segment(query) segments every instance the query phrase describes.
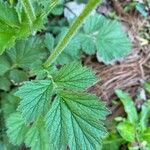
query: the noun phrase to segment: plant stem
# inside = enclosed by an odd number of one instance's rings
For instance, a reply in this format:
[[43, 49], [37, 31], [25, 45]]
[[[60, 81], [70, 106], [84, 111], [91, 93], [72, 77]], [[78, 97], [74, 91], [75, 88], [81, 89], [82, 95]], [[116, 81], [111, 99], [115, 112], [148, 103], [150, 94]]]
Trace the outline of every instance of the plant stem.
[[44, 17], [48, 15], [54, 7], [58, 4], [59, 0], [54, 0], [50, 1], [50, 3], [48, 5], [48, 12], [45, 13], [44, 11], [41, 16]]
[[53, 63], [64, 49], [70, 41], [75, 34], [86, 18], [91, 12], [102, 0], [89, 0], [88, 4], [86, 6], [80, 15], [76, 19], [69, 29], [65, 36], [64, 37], [59, 43], [54, 50], [54, 52], [52, 53], [44, 64], [44, 67], [47, 68]]
[[36, 19], [36, 17], [33, 6], [32, 5], [30, 0], [22, 0], [22, 4], [25, 12], [28, 18], [31, 25], [32, 25], [32, 24]]

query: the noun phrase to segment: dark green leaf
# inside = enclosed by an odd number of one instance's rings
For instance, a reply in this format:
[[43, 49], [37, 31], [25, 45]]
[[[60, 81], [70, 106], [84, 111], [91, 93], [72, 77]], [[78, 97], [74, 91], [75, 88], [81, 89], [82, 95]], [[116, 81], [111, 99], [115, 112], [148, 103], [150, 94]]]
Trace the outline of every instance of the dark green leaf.
[[11, 65], [8, 58], [4, 55], [0, 56], [0, 76], [3, 76], [11, 67]]
[[5, 91], [9, 91], [10, 90], [11, 82], [5, 77], [0, 77], [0, 89]]
[[27, 74], [25, 74], [27, 73], [21, 70], [14, 69], [10, 71], [9, 77], [13, 82], [17, 83], [17, 84], [27, 80], [28, 78]]
[[16, 110], [20, 101], [20, 99], [18, 97], [14, 96], [14, 91], [12, 91], [8, 93], [4, 93], [1, 95], [2, 103], [2, 107], [3, 113], [5, 118], [8, 118], [9, 115], [15, 112], [16, 112]]

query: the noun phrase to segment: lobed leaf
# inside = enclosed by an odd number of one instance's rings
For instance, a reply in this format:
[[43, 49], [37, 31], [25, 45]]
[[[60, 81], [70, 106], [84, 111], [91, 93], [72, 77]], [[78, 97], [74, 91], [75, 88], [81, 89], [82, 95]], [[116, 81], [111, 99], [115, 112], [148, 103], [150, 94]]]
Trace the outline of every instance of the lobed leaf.
[[91, 149], [89, 150], [99, 149], [101, 146], [101, 142], [102, 138], [106, 133], [106, 131], [103, 125], [102, 120], [105, 119], [105, 118], [108, 113], [108, 111], [104, 105], [100, 102], [96, 96], [85, 93], [73, 92], [62, 91], [55, 99], [52, 105], [50, 110], [47, 115], [45, 119], [46, 123], [46, 127], [49, 135], [50, 141], [53, 145], [53, 148], [57, 150], [65, 148], [68, 145], [71, 150], [84, 149]]
[[10, 70], [11, 66], [10, 62], [8, 58], [8, 57], [5, 56], [5, 55], [1, 55], [3, 56], [0, 56], [0, 76], [3, 76], [6, 72]]
[[29, 81], [27, 82], [21, 87], [19, 89], [16, 93], [15, 95], [22, 99], [18, 108], [19, 112], [20, 111], [27, 122], [31, 122], [35, 121], [38, 117], [45, 113], [47, 113], [46, 112], [48, 108], [50, 103], [50, 99], [53, 91], [53, 86], [51, 80], [36, 80], [34, 81]]
[[[128, 54], [129, 50], [131, 49], [131, 45], [129, 40], [125, 33], [122, 31], [121, 26], [117, 21], [113, 21], [102, 16], [97, 14], [96, 14], [88, 17], [83, 27], [83, 33], [81, 41], [82, 50], [88, 54], [94, 54], [95, 51], [97, 51], [97, 55], [104, 63], [109, 64], [110, 64], [116, 60], [117, 60]], [[90, 41], [90, 45], [89, 43]]]
[[24, 0], [22, 1], [18, 1], [16, 5], [16, 7], [12, 5], [11, 7], [8, 3], [9, 2], [4, 2], [0, 1], [0, 27], [1, 25], [0, 32], [0, 54], [2, 54], [3, 53], [5, 49], [11, 48], [15, 44], [16, 40], [20, 40], [20, 39], [28, 37], [29, 35], [34, 33], [42, 28], [45, 22], [46, 18], [48, 14], [55, 6], [58, 2], [58, 0], [47, 0], [47, 3], [50, 5], [45, 6], [49, 9], [47, 10], [46, 10], [42, 7], [44, 6], [39, 6], [37, 5], [38, 1], [33, 1], [27, 0], [29, 1]]
[[26, 134], [25, 139], [25, 143], [27, 147], [31, 147], [31, 150], [48, 150], [52, 149], [50, 147], [48, 135], [44, 127], [44, 125], [45, 125], [43, 120], [40, 117], [32, 126], [28, 131]]
[[14, 113], [10, 115], [6, 121], [7, 133], [7, 134], [9, 138], [11, 143], [15, 145], [21, 145], [23, 142], [25, 138], [25, 135], [28, 129], [27, 128], [25, 124], [25, 122], [20, 113]]
[[35, 60], [42, 60], [45, 54], [44, 52], [45, 49], [42, 43], [44, 41], [38, 37], [30, 37], [30, 38], [25, 40], [21, 40], [17, 41], [15, 47], [12, 48], [6, 51], [6, 52], [12, 63], [14, 65], [21, 68], [26, 68], [28, 69], [33, 64]]
[[80, 63], [74, 62], [72, 63], [71, 63], [62, 67], [57, 73], [53, 74], [53, 79], [55, 83], [56, 83], [59, 88], [66, 88], [70, 89], [83, 90], [89, 87], [94, 84], [97, 80], [97, 78], [93, 72], [89, 69], [85, 67], [82, 67], [82, 65]]

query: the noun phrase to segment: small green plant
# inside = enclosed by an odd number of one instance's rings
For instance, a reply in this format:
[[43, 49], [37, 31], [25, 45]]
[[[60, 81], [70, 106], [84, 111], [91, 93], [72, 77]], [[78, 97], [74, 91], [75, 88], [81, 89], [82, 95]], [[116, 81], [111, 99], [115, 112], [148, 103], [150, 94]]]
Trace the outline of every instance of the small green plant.
[[[137, 111], [134, 103], [130, 96], [127, 93], [120, 90], [116, 90], [116, 95], [118, 96], [122, 103], [124, 107], [124, 109], [127, 115], [127, 117], [120, 117], [120, 116], [114, 119], [118, 122], [116, 126], [116, 130], [111, 131], [110, 134], [104, 143], [104, 147], [103, 149], [111, 150], [111, 146], [114, 145], [115, 145], [114, 150], [119, 150], [119, 147], [124, 144], [127, 144], [129, 150], [149, 150], [150, 148], [150, 137], [149, 139], [150, 133], [149, 123], [150, 113], [150, 100], [146, 100], [146, 101], [142, 106], [141, 111], [138, 113]], [[146, 87], [150, 86], [150, 84], [146, 83], [145, 85]]]
[[[2, 55], [0, 57], [0, 84], [2, 104], [1, 115], [4, 123], [1, 131], [3, 146], [6, 149], [19, 149], [24, 144], [34, 150], [56, 150], [65, 149], [69, 147], [71, 150], [84, 149], [90, 150], [101, 149], [102, 138], [107, 134], [103, 121], [110, 112], [97, 96], [87, 93], [88, 88], [99, 80], [91, 69], [82, 66], [79, 60], [82, 53], [93, 54], [98, 53], [105, 63], [112, 63], [114, 60], [119, 59], [127, 54], [130, 48], [130, 43], [128, 38], [121, 30], [120, 24], [115, 21], [109, 20], [96, 14], [92, 17], [88, 16], [91, 12], [102, 0], [89, 0], [81, 14], [73, 21], [71, 25], [67, 22], [66, 28], [59, 29], [66, 23], [63, 19], [54, 24], [55, 28], [51, 28], [53, 21], [49, 23], [48, 19], [52, 19], [53, 15], [62, 13], [59, 9], [63, 6], [63, 1], [53, 0], [47, 0], [43, 1], [37, 0], [30, 0], [6, 1], [0, 0], [0, 24], [2, 28], [0, 30], [0, 51]], [[57, 23], [62, 26], [56, 26]], [[50, 24], [50, 32], [48, 29]], [[10, 142], [8, 144], [8, 137]], [[7, 137], [5, 133], [6, 129]]]

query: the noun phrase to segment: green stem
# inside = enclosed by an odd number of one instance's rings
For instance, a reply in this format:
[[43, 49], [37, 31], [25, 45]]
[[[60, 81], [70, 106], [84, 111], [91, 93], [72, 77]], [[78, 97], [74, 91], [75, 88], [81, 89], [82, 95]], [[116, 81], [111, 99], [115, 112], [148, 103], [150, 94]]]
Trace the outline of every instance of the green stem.
[[25, 12], [28, 18], [31, 25], [32, 25], [32, 23], [36, 20], [36, 16], [34, 10], [34, 9], [30, 1], [31, 0], [22, 0], [22, 4]]
[[48, 6], [48, 10], [47, 8], [48, 12], [44, 13], [46, 12], [42, 13], [42, 17], [44, 17], [48, 15], [57, 4], [58, 4], [59, 0], [54, 0], [50, 1], [50, 4]]
[[44, 67], [47, 68], [53, 63], [64, 49], [70, 41], [77, 31], [84, 21], [85, 19], [91, 12], [102, 0], [89, 0], [88, 4], [86, 6], [82, 12], [79, 16], [74, 22], [71, 26], [69, 30], [64, 37], [59, 43], [54, 50], [54, 52], [52, 53], [44, 64]]

